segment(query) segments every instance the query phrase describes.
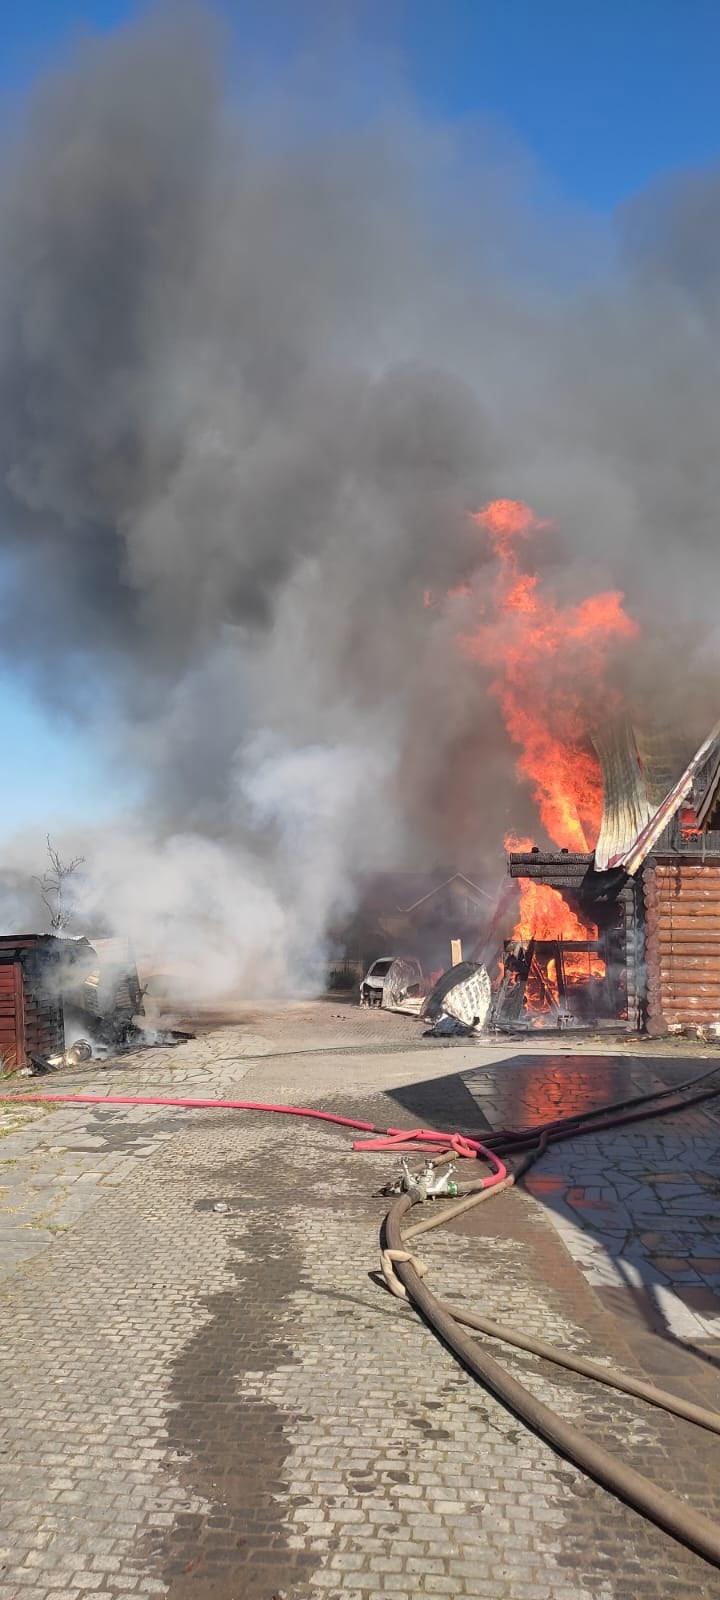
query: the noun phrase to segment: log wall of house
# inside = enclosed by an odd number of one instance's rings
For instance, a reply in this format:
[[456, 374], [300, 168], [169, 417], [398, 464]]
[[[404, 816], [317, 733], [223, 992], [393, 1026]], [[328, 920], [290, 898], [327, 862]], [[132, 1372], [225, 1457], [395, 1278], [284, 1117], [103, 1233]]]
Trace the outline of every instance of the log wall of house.
[[720, 860], [651, 860], [643, 872], [648, 1033], [659, 1036], [680, 1027], [720, 1022]]
[[647, 1001], [644, 950], [644, 903], [637, 881], [631, 879], [626, 885], [619, 897], [623, 912], [624, 949], [627, 1007], [627, 1024], [629, 1029], [640, 1032], [644, 1027]]

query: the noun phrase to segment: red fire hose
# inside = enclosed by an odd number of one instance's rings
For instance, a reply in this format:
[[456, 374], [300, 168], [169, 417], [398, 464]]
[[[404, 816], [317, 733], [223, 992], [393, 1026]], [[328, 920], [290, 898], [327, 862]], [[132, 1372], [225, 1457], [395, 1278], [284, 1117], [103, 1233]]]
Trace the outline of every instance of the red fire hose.
[[315, 1109], [276, 1104], [216, 1098], [78, 1094], [64, 1093], [37, 1093], [39, 1094], [0, 1095], [0, 1102], [23, 1103], [40, 1103], [148, 1106], [190, 1109], [245, 1110], [319, 1120], [353, 1130], [376, 1135], [374, 1139], [354, 1142], [353, 1149], [370, 1151], [391, 1150], [397, 1152], [415, 1151], [450, 1152], [464, 1159], [485, 1159], [494, 1171], [481, 1182], [486, 1189], [507, 1178], [507, 1169], [496, 1154], [476, 1139], [457, 1133], [443, 1133], [425, 1129], [409, 1130], [394, 1129], [380, 1130], [374, 1124]]
[[298, 1116], [326, 1121], [355, 1130], [372, 1133], [379, 1132], [373, 1124], [322, 1111], [279, 1104], [270, 1104], [218, 1098], [189, 1098], [131, 1095], [109, 1095], [66, 1093], [24, 1093], [22, 1094], [0, 1095], [0, 1102], [25, 1103], [65, 1103], [172, 1107], [188, 1109], [218, 1109], [247, 1110]]
[[[595, 1132], [649, 1115], [659, 1115], [682, 1108], [719, 1093], [720, 1089], [711, 1089], [685, 1099], [678, 1097], [720, 1071], [718, 1063], [678, 1085], [647, 1092], [606, 1106], [519, 1130], [500, 1129], [493, 1135], [493, 1151], [473, 1137], [461, 1134], [447, 1134], [426, 1130], [378, 1129], [374, 1124], [311, 1108], [211, 1097], [206, 1098], [52, 1092], [12, 1094], [0, 1094], [0, 1103], [40, 1103], [151, 1106], [186, 1109], [244, 1110], [301, 1117], [325, 1122], [376, 1136], [373, 1140], [355, 1141], [353, 1149], [366, 1151], [420, 1149], [450, 1150], [462, 1157], [484, 1157], [499, 1171], [502, 1164], [498, 1159], [498, 1153], [520, 1152], [524, 1146], [534, 1146], [543, 1135], [548, 1142], [577, 1136], [584, 1132]], [[655, 1108], [649, 1113], [638, 1109], [652, 1103]], [[659, 1101], [671, 1102], [658, 1106]]]

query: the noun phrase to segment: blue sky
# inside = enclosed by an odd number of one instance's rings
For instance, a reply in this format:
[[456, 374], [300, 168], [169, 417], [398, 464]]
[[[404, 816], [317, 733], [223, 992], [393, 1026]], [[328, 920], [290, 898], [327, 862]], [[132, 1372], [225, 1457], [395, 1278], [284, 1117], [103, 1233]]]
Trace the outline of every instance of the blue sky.
[[[716, 0], [353, 0], [219, 0], [241, 48], [259, 51], [268, 60], [291, 57], [303, 35], [304, 17], [331, 17], [335, 34], [380, 50], [423, 105], [445, 117], [460, 118], [488, 112], [523, 140], [567, 195], [599, 210], [609, 209], [664, 170], [715, 160], [720, 146], [720, 119], [717, 109], [717, 64], [720, 57], [720, 7]], [[109, 30], [144, 8], [135, 0], [5, 0], [0, 13], [0, 85], [20, 87], [70, 39], [90, 29]]]
[[123, 785], [120, 789], [102, 765], [90, 743], [71, 725], [64, 726], [57, 716], [50, 718], [24, 688], [7, 673], [0, 675], [0, 714], [3, 743], [2, 798], [0, 812], [0, 836], [20, 829], [39, 827], [42, 838], [46, 832], [83, 817], [101, 817], [116, 811], [118, 798], [124, 801], [130, 797], [130, 788]]
[[[607, 212], [667, 170], [717, 161], [720, 148], [716, 66], [720, 57], [720, 4], [715, 0], [420, 0], [319, 0], [315, 7], [300, 0], [223, 0], [240, 51], [251, 51], [265, 66], [291, 59], [301, 43], [302, 18], [309, 15], [332, 17], [335, 30], [352, 52], [354, 38], [380, 54], [386, 68], [429, 113], [457, 121], [489, 116], [528, 147], [558, 193], [595, 212]], [[74, 814], [110, 809], [118, 793], [81, 734], [50, 719], [10, 677], [0, 675], [4, 752], [2, 830]], [[125, 0], [5, 0], [0, 13], [0, 91], [16, 95], [73, 38], [91, 29], [110, 30], [143, 8]]]

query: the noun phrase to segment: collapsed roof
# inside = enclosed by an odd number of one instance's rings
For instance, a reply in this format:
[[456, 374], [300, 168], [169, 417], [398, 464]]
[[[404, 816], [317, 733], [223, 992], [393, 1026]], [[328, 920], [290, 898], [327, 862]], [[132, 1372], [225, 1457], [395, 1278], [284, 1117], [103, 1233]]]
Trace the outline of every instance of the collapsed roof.
[[[603, 778], [603, 816], [595, 853], [595, 868], [599, 873], [618, 866], [633, 874], [654, 847], [666, 836], [665, 843], [670, 843], [667, 831], [685, 801], [694, 798], [696, 808], [703, 809], [709, 763], [717, 753], [720, 723], [716, 724], [690, 761], [684, 761], [676, 742], [665, 735], [643, 733], [626, 720], [605, 726], [594, 739]], [[717, 788], [720, 795], [720, 765], [717, 770]], [[717, 808], [720, 818], [720, 799]]]

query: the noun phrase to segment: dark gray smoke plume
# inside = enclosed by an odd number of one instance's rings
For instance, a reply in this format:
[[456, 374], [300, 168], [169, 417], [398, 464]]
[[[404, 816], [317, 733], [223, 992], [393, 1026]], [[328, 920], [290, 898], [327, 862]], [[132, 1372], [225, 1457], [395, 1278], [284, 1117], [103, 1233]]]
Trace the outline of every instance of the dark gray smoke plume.
[[483, 672], [457, 649], [457, 620], [422, 601], [472, 575], [476, 607], [492, 583], [492, 560], [466, 513], [497, 495], [526, 499], [557, 527], [539, 553], [561, 596], [620, 586], [642, 624], [644, 645], [629, 667], [637, 695], [703, 727], [715, 680], [714, 600], [720, 472], [714, 406], [720, 312], [716, 175], [688, 178], [629, 207], [613, 238], [560, 215], [543, 224], [522, 196], [527, 174], [495, 159], [486, 134], [470, 152], [403, 110], [362, 127], [243, 105], [223, 81], [213, 17], [184, 11], [89, 46], [35, 89], [0, 180], [0, 520], [7, 572], [1, 645], [43, 692], [88, 718], [122, 770], [141, 775], [144, 797], [138, 816], [78, 841], [90, 864], [79, 909], [87, 926], [100, 916], [196, 974], [219, 989], [310, 983], [328, 924], [351, 907], [357, 879], [374, 871], [448, 862], [499, 877], [503, 828], [528, 824], [529, 801], [512, 782], [514, 759]]

